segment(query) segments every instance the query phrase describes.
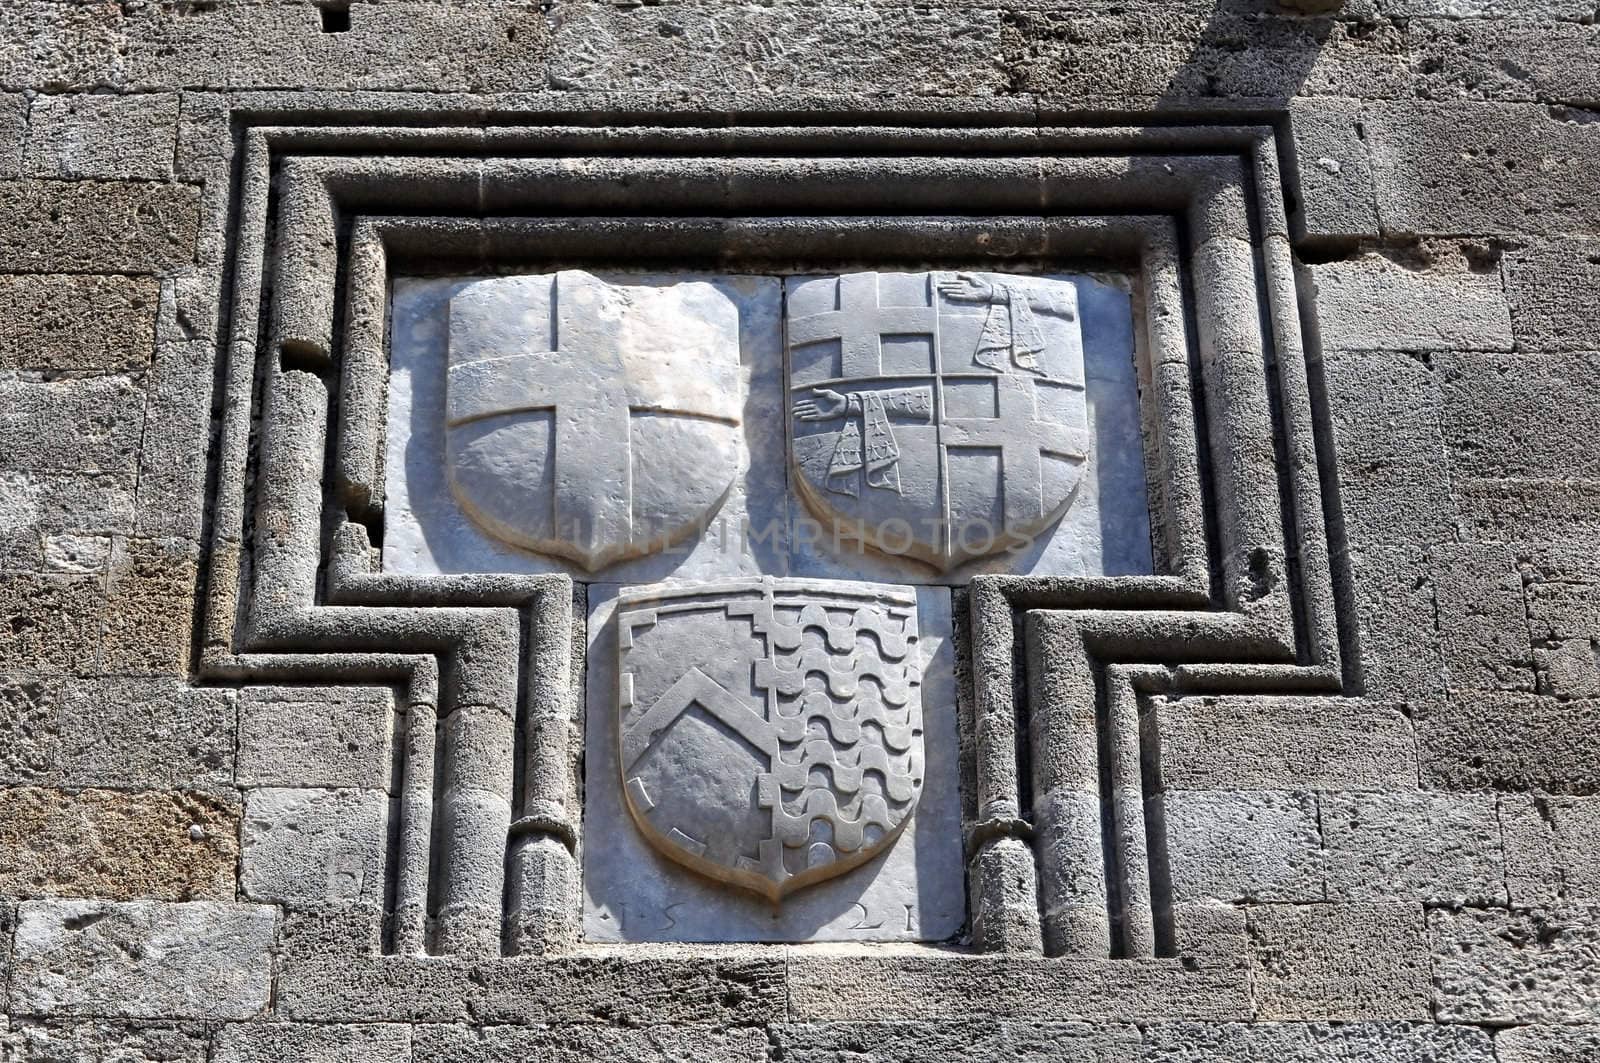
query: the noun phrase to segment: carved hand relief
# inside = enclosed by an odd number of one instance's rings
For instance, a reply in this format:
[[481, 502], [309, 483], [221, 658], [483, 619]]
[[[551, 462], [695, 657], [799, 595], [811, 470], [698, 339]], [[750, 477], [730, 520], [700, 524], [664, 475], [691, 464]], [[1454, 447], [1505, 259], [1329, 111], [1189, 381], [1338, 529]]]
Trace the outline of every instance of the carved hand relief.
[[551, 275], [487, 279], [467, 285], [450, 300], [445, 459], [452, 493], [470, 517], [495, 537], [520, 547], [573, 560], [588, 570], [658, 551], [693, 534], [719, 506], [738, 470], [742, 402], [738, 315], [732, 303], [708, 284], [631, 285], [606, 282], [587, 272], [570, 270]]
[[787, 280], [786, 362], [796, 487], [811, 509], [839, 532], [892, 554], [914, 557], [942, 569], [1027, 543], [1060, 519], [1080, 482], [1090, 450], [1085, 378], [1074, 287], [990, 274], [865, 273]]
[[768, 579], [624, 594], [617, 609], [619, 766], [628, 809], [639, 830], [662, 854], [708, 877], [757, 892], [775, 903], [794, 891], [859, 867], [892, 845], [914, 813], [924, 786], [922, 671], [916, 595], [910, 589]]

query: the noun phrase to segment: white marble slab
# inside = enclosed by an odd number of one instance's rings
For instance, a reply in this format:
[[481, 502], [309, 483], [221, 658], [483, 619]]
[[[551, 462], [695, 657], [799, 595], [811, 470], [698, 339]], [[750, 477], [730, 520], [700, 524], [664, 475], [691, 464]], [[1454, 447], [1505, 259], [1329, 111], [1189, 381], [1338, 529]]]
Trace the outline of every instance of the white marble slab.
[[584, 933], [589, 939], [611, 941], [943, 941], [959, 933], [966, 919], [959, 793], [959, 745], [949, 589], [938, 587], [918, 588], [917, 605], [924, 666], [922, 688], [925, 764], [924, 787], [913, 816], [886, 852], [840, 876], [801, 889], [774, 906], [758, 894], [706, 878], [661, 854], [642, 837], [625, 805], [617, 744], [617, 648], [614, 615], [620, 588], [614, 584], [590, 586], [589, 644], [586, 693], [585, 780], [583, 831]]

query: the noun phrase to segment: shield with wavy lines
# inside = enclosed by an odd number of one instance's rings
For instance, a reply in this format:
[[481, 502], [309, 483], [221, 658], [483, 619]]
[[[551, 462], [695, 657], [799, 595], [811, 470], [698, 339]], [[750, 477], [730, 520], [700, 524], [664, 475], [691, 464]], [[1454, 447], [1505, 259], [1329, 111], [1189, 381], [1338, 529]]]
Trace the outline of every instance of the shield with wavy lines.
[[921, 661], [915, 593], [911, 588], [764, 578], [680, 588], [655, 588], [623, 592], [617, 611], [620, 769], [628, 808], [641, 833], [664, 855], [711, 878], [759, 892], [775, 903], [799, 888], [851, 871], [890, 847], [915, 811], [924, 781]]

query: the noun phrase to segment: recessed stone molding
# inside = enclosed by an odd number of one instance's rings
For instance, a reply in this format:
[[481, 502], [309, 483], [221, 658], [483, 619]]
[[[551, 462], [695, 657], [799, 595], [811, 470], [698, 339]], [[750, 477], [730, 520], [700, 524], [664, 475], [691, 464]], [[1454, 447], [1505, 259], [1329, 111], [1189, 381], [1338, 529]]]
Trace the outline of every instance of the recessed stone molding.
[[[359, 890], [344, 882], [347, 965], [291, 956], [278, 998], [295, 1017], [336, 1019], [359, 1010], [339, 984], [366, 969], [399, 986], [441, 955], [472, 963], [537, 952], [555, 969], [594, 955], [650, 978], [643, 940], [854, 938], [885, 987], [911, 977], [955, 999], [1008, 953], [1034, 979], [1121, 966], [1104, 992], [1184, 1000], [1225, 1014], [1248, 976], [1242, 935], [1178, 893], [1164, 802], [1155, 703], [1196, 694], [1338, 694], [1346, 666], [1275, 136], [1271, 126], [1022, 127], [939, 113], [846, 128], [748, 114], [715, 129], [647, 114], [587, 128], [554, 116], [433, 115], [422, 128], [285, 102], [239, 115], [226, 400], [213, 500], [202, 673], [210, 682], [393, 686], [399, 725], [386, 788], [394, 799], [381, 873], [364, 850]], [[651, 472], [598, 499], [562, 477], [621, 476], [621, 466], [562, 467], [587, 445], [551, 431], [554, 458], [520, 499], [496, 496], [479, 474], [499, 460], [470, 429], [513, 410], [593, 401], [594, 388], [487, 360], [549, 354], [578, 374], [627, 347], [564, 304], [618, 299], [619, 278], [668, 274], [706, 277], [683, 372], [725, 374], [733, 387], [756, 389], [743, 358], [755, 333], [789, 358], [764, 369], [773, 421], [761, 426], [800, 507], [826, 523], [853, 518], [851, 498], [892, 511], [925, 460], [948, 462], [954, 434], [919, 458], [912, 441], [921, 401], [845, 364], [812, 381], [802, 347], [850, 341], [826, 316], [865, 290], [914, 286], [935, 332], [878, 331], [879, 347], [913, 358], [922, 345], [882, 337], [945, 335], [965, 361], [950, 389], [1031, 390], [1064, 442], [1049, 454], [1004, 416], [992, 438], [950, 416], [941, 423], [1001, 463], [989, 504], [1059, 528], [1088, 423], [1085, 276], [1123, 278], [1136, 404], [1120, 416], [1137, 441], [1149, 563], [1057, 571], [964, 565], [946, 539], [890, 571], [958, 574], [913, 580], [810, 561], [784, 570], [698, 571], [678, 584], [618, 544], [623, 517], [653, 490]], [[880, 599], [918, 602], [919, 634], [949, 648], [948, 694], [922, 702], [926, 774], [913, 804], [897, 767], [882, 777], [904, 794], [875, 839], [810, 841], [761, 874], [719, 857], [681, 809], [653, 835], [641, 822], [666, 805], [625, 754], [631, 722], [609, 701], [613, 736], [597, 731], [593, 677], [615, 666], [592, 655], [637, 600], [709, 593], [716, 577], [829, 580], [952, 584]], [[480, 532], [547, 565], [397, 563], [395, 501], [417, 485], [392, 444], [410, 321], [448, 372], [433, 396], [441, 461], [433, 474]], [[668, 523], [757, 496], [737, 482], [752, 460], [749, 409], [650, 380], [654, 354], [624, 372], [619, 396], [684, 418], [704, 465], [662, 467], [665, 478], [698, 484]], [[699, 931], [605, 930], [594, 852], [616, 838], [592, 833], [604, 776], [615, 779], [607, 826], [664, 862], [653, 898], [700, 889]], [[864, 936], [850, 891], [896, 888], [885, 868], [931, 839], [939, 868], [909, 902], [930, 924]], [[710, 933], [705, 924], [809, 876], [816, 880], [780, 898], [784, 931]], [[788, 312], [718, 317], [738, 276], [784, 291]], [[534, 492], [593, 517], [590, 535], [561, 539], [552, 510], [521, 509]], [[874, 937], [944, 941], [910, 960], [872, 953]], [[1069, 466], [1012, 496], [1006, 467]], [[928, 629], [927, 594], [950, 597], [949, 628]], [[406, 293], [448, 306], [442, 334]], [[824, 879], [825, 849], [862, 865]], [[788, 977], [830, 979], [820, 955]], [[809, 894], [832, 915], [800, 915]], [[685, 669], [650, 679], [669, 691]]]

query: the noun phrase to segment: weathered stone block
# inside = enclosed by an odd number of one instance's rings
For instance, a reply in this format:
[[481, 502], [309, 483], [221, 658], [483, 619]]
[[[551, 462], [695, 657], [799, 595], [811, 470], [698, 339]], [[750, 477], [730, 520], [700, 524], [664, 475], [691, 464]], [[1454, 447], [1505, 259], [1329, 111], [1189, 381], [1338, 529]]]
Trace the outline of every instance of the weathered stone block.
[[1469, 542], [1568, 543], [1592, 542], [1600, 538], [1600, 483], [1546, 478], [1506, 478], [1498, 479], [1459, 479], [1452, 486], [1460, 518], [1458, 525], [1461, 540]]
[[[1409, 92], [1410, 75], [1403, 57], [1405, 43], [1396, 26], [1379, 24], [1361, 33], [1348, 23], [1285, 18], [1282, 5], [1261, 3], [1211, 5], [1098, 7], [1086, 10], [1034, 3], [1025, 17], [1006, 20], [1007, 65], [1015, 89], [1043, 93], [1066, 109], [1072, 100], [1115, 106], [1155, 96], [1169, 101], [1235, 96], [1286, 99], [1293, 96], [1391, 97]], [[1304, 5], [1324, 0], [1295, 0]]]
[[789, 1063], [837, 1063], [842, 1060], [859, 1060], [863, 1063], [917, 1063], [930, 1059], [984, 1059], [996, 1061], [1065, 1059], [1091, 1063], [1133, 1063], [1140, 1059], [1142, 1037], [1138, 1028], [1130, 1025], [1096, 1025], [1072, 1022], [1031, 1023], [987, 1020], [959, 1021], [870, 1023], [858, 1022], [802, 1023], [781, 1024], [772, 1028], [774, 1053]]
[[1553, 1025], [1535, 1025], [1502, 1030], [1495, 1037], [1495, 1050], [1498, 1063], [1587, 1063], [1600, 1057], [1600, 1025], [1567, 1026]]
[[1333, 1024], [1264, 1022], [1247, 1024], [1203, 1025], [1196, 1023], [1160, 1023], [1149, 1028], [1142, 1063], [1311, 1063], [1347, 1063], [1382, 1060], [1386, 1063], [1496, 1063], [1489, 1033], [1472, 1027], [1396, 1022], [1366, 1022]]
[[[1600, 402], [1591, 400], [1589, 386], [1600, 372], [1600, 355], [1592, 353], [1516, 354], [1466, 353], [1443, 355], [1438, 363], [1444, 434], [1455, 476], [1469, 478], [1538, 477], [1600, 480]], [[1549, 416], [1559, 404], [1560, 416]]]
[[1266, 790], [1303, 786], [1317, 790], [1407, 789], [1416, 786], [1416, 760], [1411, 724], [1399, 707], [1346, 698], [1220, 696], [1154, 700], [1154, 725], [1160, 745], [1161, 784], [1168, 789], [1221, 789]]
[[17, 1063], [87, 1063], [91, 1061], [110, 1063], [210, 1063], [210, 1036], [203, 1026], [196, 1025], [143, 1024], [135, 1025], [103, 1021], [83, 1022], [43, 1022], [18, 1020], [6, 1036], [4, 1022], [0, 1019], [0, 1059]]
[[1375, 253], [1358, 258], [1307, 267], [1315, 294], [1316, 318], [1323, 350], [1433, 351], [1438, 350], [1509, 350], [1512, 345], [1511, 321], [1498, 269], [1479, 273], [1466, 268], [1466, 262], [1438, 262], [1420, 270]]
[[1600, 908], [1570, 906], [1561, 908], [1509, 911], [1497, 909], [1432, 910], [1428, 914], [1434, 965], [1434, 1009], [1438, 1020], [1495, 1024], [1591, 1021], [1600, 1011], [1600, 980], [1595, 977], [1600, 961]]
[[1504, 257], [1504, 272], [1514, 331], [1521, 347], [1534, 351], [1600, 350], [1600, 319], [1586, 310], [1586, 295], [1600, 285], [1600, 240], [1585, 238], [1534, 239], [1509, 249]]
[[1444, 794], [1416, 791], [1409, 793], [1325, 793], [1320, 796], [1321, 825], [1328, 856], [1328, 887], [1330, 899], [1363, 901], [1409, 898], [1433, 903], [1484, 904], [1505, 903], [1504, 860], [1494, 798], [1490, 795]]
[[215, 345], [205, 341], [162, 342], [149, 375], [145, 434], [140, 459], [138, 486], [139, 510], [135, 530], [140, 536], [200, 539], [203, 531], [206, 454], [210, 447], [212, 407], [211, 379], [214, 369]]
[[0, 93], [0, 179], [20, 176], [22, 154], [26, 139], [27, 119], [30, 102], [27, 96], [21, 93]]
[[269, 788], [247, 792], [242, 827], [242, 893], [247, 899], [298, 906], [383, 900], [385, 842], [389, 797], [380, 791]]
[[1544, 102], [1552, 100], [1594, 100], [1600, 93], [1600, 40], [1573, 15], [1563, 19], [1539, 17], [1538, 4], [1530, 4], [1534, 11], [1517, 11], [1517, 17], [1506, 17], [1510, 12], [1496, 12], [1493, 18], [1463, 19], [1446, 10], [1447, 18], [1418, 20], [1409, 26], [1419, 72], [1417, 91], [1420, 96], [1445, 101], [1468, 99], [1514, 102]]
[[417, 1027], [409, 1061], [416, 1063], [512, 1063], [535, 1059], [552, 1063], [581, 1063], [588, 1060], [623, 1059], [645, 1063], [694, 1063], [703, 1059], [734, 1063], [759, 1063], [768, 1059], [769, 1034], [760, 1028], [728, 1029], [690, 1026], [648, 1026], [637, 1030], [597, 1024], [574, 1024], [552, 1027], [493, 1026], [489, 1027], [426, 1025]]
[[0, 572], [0, 659], [29, 672], [50, 673], [92, 670], [95, 665], [97, 628], [104, 601], [100, 579], [93, 576], [54, 576]]
[[1375, 103], [1362, 112], [1372, 150], [1380, 218], [1387, 234], [1577, 234], [1600, 229], [1600, 202], [1586, 192], [1600, 175], [1600, 124], [1583, 121], [1581, 113], [1537, 106], [1472, 103], [1432, 104]]
[[174, 268], [193, 261], [198, 222], [198, 189], [188, 186], [140, 182], [67, 181], [0, 181], [0, 253], [10, 269], [49, 272], [150, 273]]
[[[204, 8], [144, 6], [109, 28], [119, 57], [115, 68], [63, 72], [79, 85], [91, 78], [109, 78], [130, 88], [265, 88], [395, 89], [498, 92], [544, 87], [549, 30], [540, 8], [519, 4], [456, 5], [435, 0], [403, 0], [397, 3], [352, 5], [348, 32], [324, 33], [317, 6], [294, 3], [230, 4]], [[104, 47], [90, 55], [108, 55]]]
[[179, 103], [178, 94], [149, 94], [41, 95], [35, 98], [29, 116], [29, 132], [23, 167], [25, 176], [63, 178], [168, 178], [172, 176]]
[[149, 898], [165, 900], [232, 899], [237, 853], [238, 810], [223, 800], [184, 792], [61, 791], [34, 787], [0, 788], [0, 894], [23, 896], [95, 897], [119, 900]]
[[1253, 994], [1259, 1019], [1400, 1019], [1423, 1020], [1430, 1018], [1429, 951], [1421, 904], [1317, 904], [1309, 905], [1262, 905], [1248, 911]]
[[[101, 539], [112, 533], [129, 530], [133, 524], [135, 476], [131, 469], [108, 473], [72, 471], [65, 472], [23, 470], [0, 473], [0, 570], [65, 573], [89, 570], [82, 565], [64, 567], [47, 553], [50, 538], [64, 534]], [[97, 573], [103, 571], [96, 556], [93, 568]], [[96, 543], [97, 554], [106, 543]]]
[[1521, 576], [1514, 553], [1504, 546], [1474, 545], [1442, 545], [1433, 549], [1432, 572], [1441, 649], [1451, 691], [1494, 690], [1534, 690], [1532, 650]]
[[115, 673], [183, 675], [188, 671], [195, 602], [198, 548], [192, 541], [181, 539], [150, 539], [117, 537], [113, 550], [102, 631], [101, 665], [105, 671]]
[[1290, 126], [1299, 173], [1299, 224], [1306, 238], [1350, 238], [1378, 235], [1379, 227], [1370, 157], [1360, 126], [1360, 101], [1324, 97], [1291, 99], [1289, 106]]
[[393, 689], [386, 687], [307, 688], [303, 687], [248, 687], [239, 696], [239, 756], [238, 781], [241, 786], [266, 786], [386, 789], [392, 777], [391, 748], [395, 709]]
[[1368, 546], [1350, 553], [1349, 562], [1354, 579], [1347, 604], [1355, 622], [1359, 665], [1365, 695], [1371, 698], [1401, 700], [1443, 695], [1444, 681], [1431, 574], [1423, 548], [1409, 546]]
[[1545, 905], [1575, 900], [1600, 900], [1600, 862], [1595, 859], [1600, 850], [1600, 799], [1551, 797], [1538, 795], [1504, 794], [1499, 797], [1499, 818], [1505, 837], [1506, 862], [1505, 875], [1511, 903], [1517, 906]]
[[135, 469], [144, 419], [144, 391], [136, 380], [121, 375], [44, 381], [12, 380], [0, 382], [0, 470], [46, 470], [123, 472]]
[[1324, 860], [1317, 823], [1316, 799], [1312, 794], [1282, 791], [1168, 791], [1162, 796], [1174, 898], [1179, 901], [1210, 899], [1233, 902], [1318, 901], [1325, 899]]
[[[259, 1022], [255, 1023], [229, 1023], [218, 1032], [211, 1063], [411, 1063], [411, 1029], [405, 1025], [393, 1024], [353, 1025], [315, 1025]], [[464, 1055], [459, 1057], [463, 1062], [473, 1057]]]
[[1170, 960], [1091, 959], [885, 951], [833, 951], [795, 949], [788, 956], [789, 1020], [794, 1021], [898, 1022], [902, 1021], [1007, 1019], [1034, 1022], [1080, 1021], [1101, 1023], [1154, 1022], [1177, 1014], [1217, 1022], [1249, 1017], [1248, 970], [1242, 956], [1225, 963]]
[[999, 51], [999, 22], [978, 12], [897, 7], [885, 10], [859, 5], [811, 9], [782, 6], [745, 9], [714, 5], [629, 10], [607, 5], [562, 5], [552, 20], [550, 83], [554, 88], [610, 91], [667, 90], [853, 93], [863, 91], [942, 95], [991, 95], [1007, 80], [995, 58]]
[[58, 717], [62, 693], [61, 682], [20, 676], [0, 678], [0, 733], [6, 736], [6, 742], [0, 745], [0, 783], [28, 782], [48, 778], [57, 766], [59, 755]]
[[1539, 696], [1481, 694], [1419, 705], [1416, 717], [1420, 763], [1425, 786], [1449, 789], [1481, 789], [1542, 790], [1559, 794], [1585, 795], [1600, 792], [1600, 700], [1564, 701]]
[[1440, 396], [1428, 359], [1401, 351], [1324, 351], [1321, 367], [1340, 478], [1340, 499], [1348, 539], [1355, 549], [1379, 543], [1431, 543], [1453, 540], [1455, 509], [1450, 495], [1447, 458], [1440, 426]]
[[132, 1018], [246, 1019], [259, 1014], [268, 1004], [271, 976], [271, 953], [276, 917], [272, 907], [204, 902], [170, 904], [157, 902], [33, 901], [19, 905], [11, 1002], [14, 1015], [64, 1015], [87, 1014]]
[[0, 304], [8, 308], [0, 320], [0, 369], [77, 370], [116, 372], [141, 369], [149, 363], [153, 349], [158, 290], [154, 279], [113, 276], [44, 274], [0, 276]]
[[110, 679], [72, 685], [63, 697], [59, 717], [59, 779], [69, 785], [107, 785], [133, 787], [229, 787], [234, 780], [235, 692], [225, 689], [191, 688], [176, 680]]

